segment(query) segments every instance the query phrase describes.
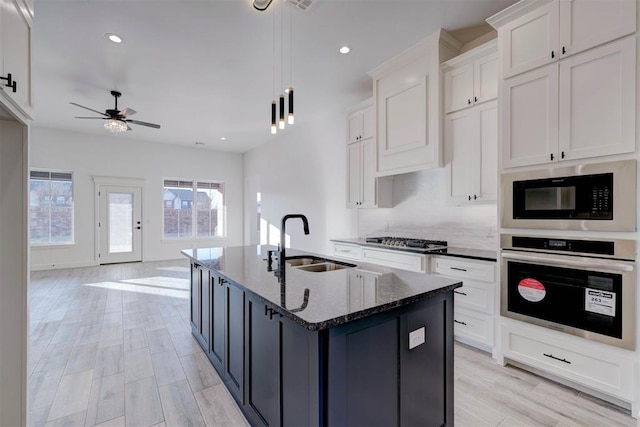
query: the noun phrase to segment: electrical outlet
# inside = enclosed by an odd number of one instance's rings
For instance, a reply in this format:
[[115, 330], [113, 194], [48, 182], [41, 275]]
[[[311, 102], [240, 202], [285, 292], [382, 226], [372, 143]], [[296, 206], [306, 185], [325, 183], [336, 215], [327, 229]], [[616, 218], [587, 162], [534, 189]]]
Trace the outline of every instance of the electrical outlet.
[[422, 344], [425, 343], [425, 327], [421, 327], [421, 328], [415, 330], [409, 333], [409, 348], [410, 350], [417, 347]]

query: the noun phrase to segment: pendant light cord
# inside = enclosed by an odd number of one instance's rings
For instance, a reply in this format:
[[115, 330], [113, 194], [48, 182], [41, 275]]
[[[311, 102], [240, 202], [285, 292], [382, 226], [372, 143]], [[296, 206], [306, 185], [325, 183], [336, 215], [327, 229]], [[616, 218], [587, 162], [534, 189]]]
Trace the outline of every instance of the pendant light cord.
[[283, 35], [284, 29], [283, 18], [284, 2], [287, 0], [282, 0], [282, 4], [280, 6], [280, 22], [281, 26], [280, 30], [280, 57], [281, 61], [280, 68], [280, 78], [281, 76], [280, 83], [280, 91], [284, 90], [283, 87], [283, 74], [284, 70], [283, 63], [283, 55], [284, 57], [283, 48]]
[[292, 71], [292, 42], [293, 38], [292, 29], [292, 8], [293, 7], [289, 6], [289, 69], [290, 67], [289, 74], [289, 82], [290, 80], [289, 86], [291, 87], [293, 86]]

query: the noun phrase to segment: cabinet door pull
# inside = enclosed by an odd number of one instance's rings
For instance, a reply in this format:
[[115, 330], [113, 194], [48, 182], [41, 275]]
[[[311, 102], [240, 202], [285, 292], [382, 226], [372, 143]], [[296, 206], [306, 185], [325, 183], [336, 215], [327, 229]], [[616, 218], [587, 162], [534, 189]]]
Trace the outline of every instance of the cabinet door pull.
[[564, 45], [562, 48], [562, 53], [563, 55], [566, 54], [566, 49]]
[[552, 59], [555, 58], [555, 52], [553, 51], [551, 51], [551, 57]]
[[550, 155], [550, 160], [553, 161], [554, 160], [554, 156], [552, 152]]
[[471, 99], [468, 99], [468, 105], [471, 105]]
[[563, 150], [561, 153], [561, 158], [564, 159], [565, 157], [565, 153]]
[[450, 269], [460, 271], [466, 272], [467, 270], [467, 269], [456, 267], [450, 267]]
[[467, 295], [466, 293], [454, 290], [454, 293], [459, 294], [464, 296], [468, 296]]
[[469, 202], [471, 200], [471, 196], [469, 194], [468, 198]]
[[478, 102], [478, 97], [476, 97], [478, 96], [474, 97], [474, 102]]
[[5, 87], [10, 87], [14, 93], [17, 91], [17, 82], [12, 80], [12, 74], [8, 72], [7, 77], [0, 77], [0, 80], [7, 80], [7, 82], [5, 85]]
[[464, 322], [462, 322], [454, 319], [454, 322], [465, 326], [468, 325]]
[[569, 364], [571, 364], [571, 362], [563, 358], [563, 359], [556, 357], [550, 354], [545, 354], [543, 353], [544, 356]]
[[477, 200], [477, 195], [474, 194], [473, 199], [476, 200]]

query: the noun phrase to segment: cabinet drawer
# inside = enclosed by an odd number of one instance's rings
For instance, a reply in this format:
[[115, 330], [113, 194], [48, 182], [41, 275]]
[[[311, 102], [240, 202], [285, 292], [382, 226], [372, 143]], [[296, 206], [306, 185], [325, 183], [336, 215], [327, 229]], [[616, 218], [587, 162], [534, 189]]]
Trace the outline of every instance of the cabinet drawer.
[[462, 260], [450, 258], [445, 258], [433, 257], [433, 273], [456, 278], [477, 280], [491, 283], [495, 283], [495, 263], [470, 260]]
[[337, 257], [345, 258], [355, 260], [362, 260], [362, 249], [360, 246], [347, 244], [337, 243], [333, 243], [333, 255]]
[[620, 352], [607, 350], [603, 344], [581, 345], [572, 345], [571, 341], [527, 328], [520, 328], [514, 325], [502, 324], [502, 338], [503, 352], [505, 357], [533, 366], [563, 378], [571, 380], [608, 394], [628, 400], [633, 400], [633, 384], [635, 377], [635, 364], [632, 357], [624, 357]]
[[455, 304], [456, 307], [462, 307], [480, 311], [489, 314], [494, 314], [494, 303], [493, 284], [468, 280], [465, 280], [462, 287], [454, 290]]
[[426, 255], [404, 253], [388, 250], [390, 251], [364, 248], [362, 251], [362, 260], [368, 262], [389, 267], [419, 272], [426, 272]]
[[454, 307], [454, 332], [455, 336], [469, 339], [481, 344], [485, 344], [489, 348], [493, 348], [493, 316], [488, 315], [472, 311], [466, 310], [460, 307]]

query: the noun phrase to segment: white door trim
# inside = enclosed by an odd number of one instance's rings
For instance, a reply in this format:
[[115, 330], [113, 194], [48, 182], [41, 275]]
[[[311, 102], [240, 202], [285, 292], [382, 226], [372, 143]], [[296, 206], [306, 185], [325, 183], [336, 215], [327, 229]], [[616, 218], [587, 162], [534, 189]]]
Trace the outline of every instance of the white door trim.
[[[145, 221], [145, 188], [146, 180], [141, 178], [111, 177], [107, 176], [93, 176], [94, 188], [94, 260], [98, 266], [100, 263], [99, 253], [100, 255], [100, 244], [101, 240], [100, 231], [98, 224], [100, 220], [100, 205], [99, 192], [101, 186], [137, 187], [141, 189], [141, 198], [140, 202], [142, 223], [144, 227]], [[143, 261], [145, 260], [144, 235], [143, 231], [143, 238], [141, 238], [142, 250], [141, 256]]]

